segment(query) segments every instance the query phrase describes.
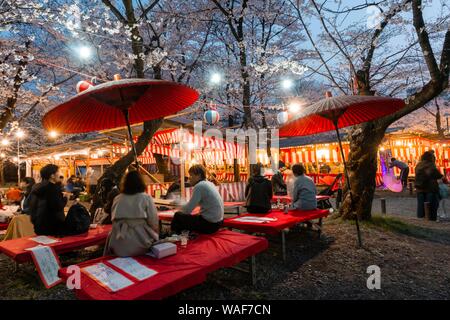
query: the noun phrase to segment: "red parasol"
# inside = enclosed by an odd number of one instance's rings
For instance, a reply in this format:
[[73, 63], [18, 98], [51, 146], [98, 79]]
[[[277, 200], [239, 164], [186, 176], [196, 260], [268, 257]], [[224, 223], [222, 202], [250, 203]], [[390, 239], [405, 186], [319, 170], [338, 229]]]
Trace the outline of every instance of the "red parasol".
[[43, 125], [46, 130], [54, 130], [61, 133], [82, 133], [113, 128], [127, 125], [133, 151], [137, 162], [137, 157], [130, 126], [132, 124], [164, 117], [184, 109], [191, 105], [198, 99], [199, 95], [197, 91], [185, 85], [169, 81], [141, 79], [124, 79], [109, 82], [95, 86], [76, 95], [48, 112], [43, 119]]
[[[286, 124], [279, 129], [279, 137], [304, 136], [334, 130], [336, 131], [344, 167], [345, 179], [352, 204], [353, 200], [346, 163], [339, 132], [339, 128], [342, 128], [374, 120], [393, 113], [403, 108], [405, 104], [402, 99], [396, 99], [388, 97], [370, 96], [345, 96], [331, 97], [331, 93], [327, 93], [327, 97], [306, 108]], [[357, 214], [355, 215], [359, 245], [362, 245]]]
[[323, 99], [306, 108], [287, 123], [280, 128], [279, 137], [304, 136], [334, 130], [336, 129], [334, 121], [337, 120], [338, 129], [377, 119], [395, 112], [404, 106], [404, 100], [386, 97], [368, 96], [337, 96]]

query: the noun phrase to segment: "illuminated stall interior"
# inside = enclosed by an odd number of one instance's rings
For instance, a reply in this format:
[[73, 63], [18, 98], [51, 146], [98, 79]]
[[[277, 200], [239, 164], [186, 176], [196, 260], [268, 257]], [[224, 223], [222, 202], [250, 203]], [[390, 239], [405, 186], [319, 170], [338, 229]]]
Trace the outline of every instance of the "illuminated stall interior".
[[[299, 163], [304, 163], [308, 174], [312, 176], [327, 174], [332, 175], [343, 172], [343, 168], [342, 161], [335, 135], [326, 133], [309, 137], [299, 137], [284, 139], [280, 139], [280, 159], [288, 165]], [[420, 157], [425, 151], [434, 150], [436, 157], [436, 164], [441, 172], [450, 171], [450, 139], [442, 139], [434, 135], [427, 134], [422, 132], [406, 132], [398, 128], [388, 129], [385, 137], [379, 148], [379, 151], [390, 150], [393, 157], [408, 164], [410, 168], [410, 177], [415, 175], [414, 169], [420, 159]], [[349, 143], [343, 134], [343, 145], [345, 157], [348, 157], [349, 149]], [[381, 169], [379, 165], [377, 177], [378, 181], [381, 174]], [[399, 170], [394, 167], [394, 173], [399, 176]]]

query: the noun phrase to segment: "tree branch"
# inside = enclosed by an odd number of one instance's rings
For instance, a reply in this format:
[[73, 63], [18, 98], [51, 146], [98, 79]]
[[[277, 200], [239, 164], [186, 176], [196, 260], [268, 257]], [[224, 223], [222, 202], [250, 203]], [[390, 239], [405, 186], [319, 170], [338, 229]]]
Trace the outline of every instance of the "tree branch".
[[413, 0], [412, 4], [413, 18], [413, 24], [415, 28], [418, 38], [420, 47], [421, 47], [423, 55], [432, 79], [436, 81], [440, 78], [440, 72], [434, 55], [432, 47], [430, 43], [429, 36], [428, 32], [426, 31], [426, 27], [424, 22], [422, 10], [422, 0]]

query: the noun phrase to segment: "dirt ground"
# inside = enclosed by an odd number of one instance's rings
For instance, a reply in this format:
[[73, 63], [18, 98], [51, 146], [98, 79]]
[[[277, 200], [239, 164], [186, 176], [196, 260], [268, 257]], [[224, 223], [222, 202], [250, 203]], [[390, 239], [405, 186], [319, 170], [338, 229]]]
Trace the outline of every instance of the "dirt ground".
[[[318, 239], [317, 234], [302, 230], [291, 231], [287, 236], [287, 262], [282, 262], [279, 238], [270, 238], [271, 242], [269, 249], [257, 256], [257, 286], [250, 286], [250, 275], [231, 269], [223, 269], [210, 274], [207, 281], [203, 284], [187, 290], [169, 299], [298, 299], [450, 299], [450, 222], [433, 222], [420, 220], [412, 217], [414, 199], [406, 196], [412, 208], [402, 207], [403, 215], [389, 214], [395, 210], [388, 211], [388, 216], [377, 215], [375, 198], [373, 222], [362, 224], [363, 249], [356, 246], [356, 229], [354, 224], [328, 218], [325, 223], [322, 238]], [[0, 299], [75, 299], [75, 294], [61, 285], [49, 290], [45, 289], [31, 264], [20, 267], [17, 272], [13, 272], [13, 265], [7, 257], [0, 255]], [[61, 256], [63, 266], [99, 256], [102, 252], [91, 247], [90, 251], [82, 251], [75, 255]], [[379, 266], [381, 271], [381, 290], [369, 290], [366, 283], [369, 276], [366, 269], [373, 264]], [[405, 200], [401, 197], [389, 197], [388, 203], [405, 206]]]

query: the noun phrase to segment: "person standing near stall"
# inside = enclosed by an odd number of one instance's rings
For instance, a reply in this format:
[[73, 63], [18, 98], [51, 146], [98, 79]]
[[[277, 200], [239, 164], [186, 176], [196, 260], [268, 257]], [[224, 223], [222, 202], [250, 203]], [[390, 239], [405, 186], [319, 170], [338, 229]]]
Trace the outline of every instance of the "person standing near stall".
[[438, 180], [442, 178], [443, 176], [436, 167], [435, 162], [436, 158], [432, 152], [427, 151], [421, 156], [420, 160], [415, 169], [415, 186], [417, 193], [417, 215], [419, 219], [425, 217], [425, 203], [430, 203], [430, 220], [436, 221], [437, 217], [437, 212], [439, 205], [439, 187]]
[[397, 167], [400, 171], [400, 176], [399, 178], [402, 183], [403, 188], [406, 188], [407, 186], [408, 179], [409, 173], [409, 166], [405, 163], [400, 161], [395, 158], [391, 158], [391, 162], [390, 163], [389, 168]]

